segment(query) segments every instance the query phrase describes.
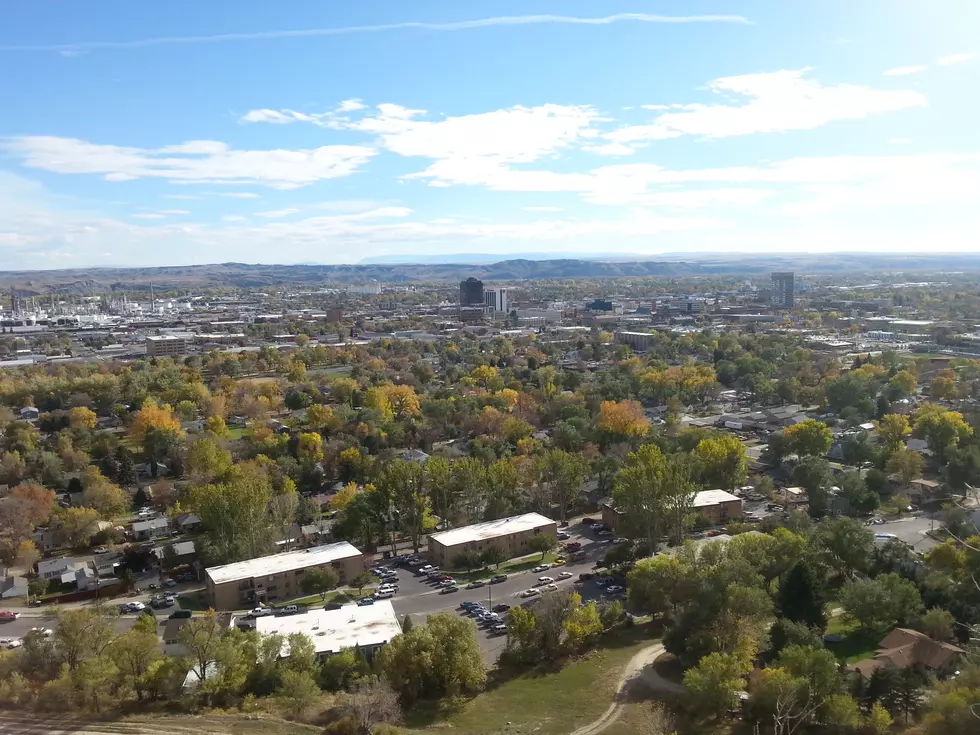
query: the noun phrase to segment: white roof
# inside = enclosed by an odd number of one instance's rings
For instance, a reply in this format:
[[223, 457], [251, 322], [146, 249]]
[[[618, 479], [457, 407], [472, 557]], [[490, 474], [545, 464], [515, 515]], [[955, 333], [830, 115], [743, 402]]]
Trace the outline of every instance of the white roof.
[[132, 529], [134, 532], [150, 530], [156, 528], [165, 528], [169, 526], [169, 520], [165, 517], [150, 519], [151, 520], [132, 522]]
[[301, 569], [325, 564], [335, 561], [361, 555], [361, 552], [348, 542], [337, 543], [277, 554], [205, 569], [207, 574], [214, 584], [218, 584]]
[[[311, 640], [317, 653], [333, 653], [356, 646], [369, 647], [387, 643], [402, 632], [399, 621], [389, 600], [382, 600], [368, 606], [347, 605], [335, 610], [314, 610], [298, 615], [258, 617], [255, 622], [256, 631], [261, 634], [279, 634], [286, 636], [296, 633], [306, 634]], [[282, 656], [289, 656], [288, 642], [283, 643]]]
[[430, 540], [434, 540], [446, 546], [453, 546], [473, 541], [492, 539], [534, 529], [547, 525], [556, 524], [556, 521], [537, 513], [529, 513], [521, 515], [462, 527], [430, 535]]
[[727, 502], [736, 501], [740, 502], [740, 498], [728, 492], [719, 489], [702, 491], [697, 493], [692, 504], [695, 508], [715, 505]]

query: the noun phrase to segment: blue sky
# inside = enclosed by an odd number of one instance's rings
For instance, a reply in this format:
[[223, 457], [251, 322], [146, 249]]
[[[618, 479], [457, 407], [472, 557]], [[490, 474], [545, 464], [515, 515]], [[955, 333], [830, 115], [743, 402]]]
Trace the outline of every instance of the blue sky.
[[457, 253], [576, 253], [907, 251], [976, 251], [980, 217], [980, 100], [980, 4], [972, 0], [828, 0], [786, 3], [764, 1], [448, 2], [172, 2], [153, 4], [125, 2], [7, 4], [0, 18], [0, 268], [17, 269], [224, 262], [347, 263], [375, 255]]

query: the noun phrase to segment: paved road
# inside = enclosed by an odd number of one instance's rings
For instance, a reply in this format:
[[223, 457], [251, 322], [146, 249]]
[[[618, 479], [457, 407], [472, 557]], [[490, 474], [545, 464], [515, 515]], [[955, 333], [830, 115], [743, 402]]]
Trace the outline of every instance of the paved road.
[[874, 525], [870, 527], [876, 534], [892, 534], [913, 547], [915, 551], [925, 554], [939, 543], [925, 534], [932, 528], [939, 528], [941, 524], [933, 522], [926, 514], [919, 516], [913, 516], [891, 520], [879, 525]]

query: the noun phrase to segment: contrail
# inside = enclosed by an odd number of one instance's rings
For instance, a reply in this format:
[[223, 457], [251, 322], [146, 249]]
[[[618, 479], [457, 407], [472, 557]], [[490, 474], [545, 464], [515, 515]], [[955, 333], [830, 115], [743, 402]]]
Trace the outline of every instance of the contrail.
[[444, 23], [412, 22], [340, 27], [222, 34], [203, 36], [178, 36], [122, 41], [86, 41], [74, 43], [0, 46], [0, 52], [48, 52], [77, 53], [87, 51], [109, 49], [135, 49], [160, 46], [220, 43], [376, 33], [399, 30], [458, 31], [497, 26], [541, 24], [602, 25], [625, 22], [665, 24], [724, 23], [749, 25], [753, 22], [741, 16], [729, 15], [665, 16], [640, 13], [623, 13], [593, 18], [552, 15], [506, 16]]

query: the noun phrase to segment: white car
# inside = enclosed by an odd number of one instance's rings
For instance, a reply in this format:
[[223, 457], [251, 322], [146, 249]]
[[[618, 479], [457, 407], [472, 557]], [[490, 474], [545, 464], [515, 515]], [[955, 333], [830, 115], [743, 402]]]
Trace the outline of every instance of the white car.
[[547, 576], [543, 576], [538, 578], [538, 585], [546, 585], [555, 582], [554, 578]]
[[273, 610], [261, 607], [258, 607], [251, 610], [247, 613], [246, 617], [251, 618], [256, 618], [268, 616], [275, 614]]
[[559, 572], [558, 579], [562, 580], [563, 579], [568, 579], [573, 577], [573, 573], [566, 571], [564, 571], [560, 573]]
[[519, 594], [523, 598], [528, 598], [536, 596], [541, 593], [538, 589], [534, 588], [530, 588]]
[[374, 593], [374, 599], [388, 599], [394, 596], [394, 590], [379, 589]]
[[0, 644], [4, 648], [9, 649], [13, 649], [17, 648], [22, 647], [23, 643], [22, 639], [16, 638], [7, 638], [5, 639], [0, 639]]
[[558, 591], [559, 588], [557, 584], [553, 583], [550, 583], [546, 585], [544, 589], [548, 590], [549, 591]]
[[391, 585], [382, 585], [377, 588], [377, 592], [384, 593], [390, 593], [393, 595], [398, 592], [398, 587]]
[[130, 612], [140, 612], [144, 610], [146, 606], [145, 603], [138, 601], [134, 601], [129, 604]]
[[30, 630], [31, 633], [36, 633], [46, 638], [53, 636], [53, 630], [49, 628], [37, 627], [32, 627]]
[[532, 572], [538, 573], [549, 570], [552, 566], [549, 564], [543, 564], [537, 566], [532, 569]]
[[606, 588], [606, 592], [610, 594], [617, 594], [623, 592], [624, 588], [618, 585], [611, 585]]

